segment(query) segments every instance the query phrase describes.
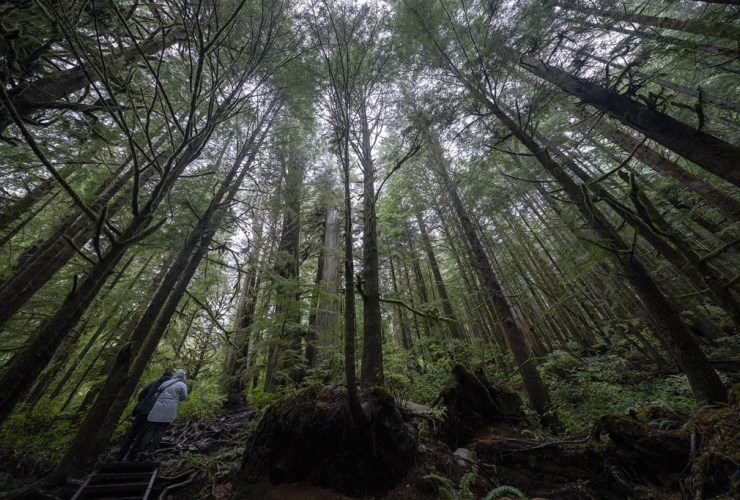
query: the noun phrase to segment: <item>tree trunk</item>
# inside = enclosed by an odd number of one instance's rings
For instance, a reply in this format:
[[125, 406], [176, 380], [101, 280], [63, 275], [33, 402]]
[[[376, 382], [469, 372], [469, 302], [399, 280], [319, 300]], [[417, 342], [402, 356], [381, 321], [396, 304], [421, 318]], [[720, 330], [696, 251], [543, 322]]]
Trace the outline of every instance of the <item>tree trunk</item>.
[[[598, 182], [594, 182], [589, 174], [540, 134], [535, 132], [535, 138], [558, 156], [562, 157], [562, 163], [587, 185], [591, 191], [604, 200], [621, 217], [645, 238], [647, 242], [680, 271], [699, 289], [708, 288], [716, 299], [719, 305], [730, 315], [734, 324], [740, 327], [740, 303], [727, 287], [721, 274], [693, 250], [690, 244], [681, 237], [652, 205], [650, 201], [641, 191], [633, 175], [626, 179], [630, 183], [629, 196], [636, 210], [631, 210], [613, 196]], [[507, 117], [510, 126], [517, 126]]]
[[198, 135], [190, 139], [186, 137], [187, 143], [182, 143], [179, 156], [169, 158], [162, 172], [168, 173], [162, 176], [152, 191], [148, 200], [130, 221], [128, 225], [88, 271], [86, 278], [78, 284], [76, 278], [73, 288], [55, 314], [50, 317], [31, 339], [23, 350], [17, 352], [0, 377], [0, 425], [4, 422], [22, 396], [30, 387], [42, 369], [49, 361], [58, 347], [90, 305], [120, 261], [132, 246], [151, 234], [151, 224], [157, 209], [186, 167], [199, 156], [210, 135], [229, 109], [231, 102], [227, 98], [213, 113]]
[[[715, 208], [723, 215], [734, 222], [740, 222], [740, 201], [719, 189], [712, 186], [678, 164], [666, 158], [653, 149], [646, 145], [642, 145], [638, 139], [616, 129], [610, 129], [598, 122], [595, 128], [613, 143], [617, 145], [625, 152], [629, 154], [634, 152], [634, 157], [646, 166], [659, 173], [672, 177], [683, 186], [699, 195], [707, 204]], [[565, 108], [579, 119], [585, 120], [589, 118], [589, 114], [585, 110], [569, 103]]]
[[335, 342], [337, 331], [338, 316], [339, 270], [339, 236], [340, 226], [337, 207], [331, 203], [327, 209], [324, 233], [321, 287], [317, 312], [316, 327], [321, 336], [320, 343], [324, 345], [331, 345]]
[[[16, 223], [19, 219], [25, 215], [40, 201], [52, 192], [57, 185], [57, 181], [54, 177], [50, 176], [37, 184], [32, 188], [22, 197], [7, 207], [0, 215], [0, 232], [4, 231]], [[80, 169], [80, 163], [71, 163], [58, 170], [59, 175], [66, 180]]]
[[349, 99], [345, 91], [340, 124], [344, 126], [338, 141], [339, 157], [342, 168], [344, 191], [344, 272], [345, 276], [344, 333], [344, 359], [345, 377], [350, 411], [355, 425], [364, 426], [367, 422], [367, 417], [360, 403], [356, 375], [356, 317], [352, 223], [351, 181], [349, 132], [350, 120], [348, 107]]
[[[401, 333], [401, 343], [404, 349], [409, 350], [413, 346], [411, 339], [407, 330], [404, 318], [402, 306], [397, 304], [395, 309]], [[401, 300], [396, 277], [395, 268], [392, 255], [390, 255], [389, 258], [390, 270], [394, 295], [396, 299]]]
[[[501, 55], [526, 70], [579, 99], [584, 103], [605, 111], [614, 119], [644, 134], [649, 138], [689, 160], [706, 170], [740, 188], [740, 169], [736, 168], [740, 158], [740, 147], [728, 143], [706, 133], [695, 129], [669, 116], [615, 91], [603, 87], [586, 79], [575, 76], [557, 67], [550, 65], [539, 59], [519, 52], [503, 45], [498, 45], [497, 50]], [[486, 99], [468, 80], [466, 84], [471, 91]]]
[[76, 370], [84, 358], [95, 345], [105, 329], [114, 313], [110, 313], [99, 326], [65, 372], [50, 394], [50, 400], [56, 399], [61, 393], [73, 374]]
[[[20, 257], [12, 275], [0, 285], [0, 326], [5, 324], [61, 269], [77, 254], [70, 244], [69, 240], [78, 248], [84, 247], [96, 234], [96, 223], [80, 212], [76, 211], [56, 224], [53, 233], [44, 241], [28, 250]], [[98, 212], [107, 206], [107, 217], [114, 217], [130, 200], [129, 193], [123, 193], [115, 197], [119, 192], [133, 177], [133, 169], [121, 174], [129, 164], [129, 160], [124, 163], [99, 186], [96, 192], [97, 197], [95, 202], [91, 207], [93, 211]], [[151, 168], [139, 180], [144, 184], [153, 176], [155, 170]]]
[[[25, 403], [34, 408], [60, 370], [64, 367], [79, 339], [83, 335], [89, 321], [89, 316], [81, 325], [73, 329], [51, 359], [44, 369], [39, 375], [33, 385], [24, 399]], [[100, 326], [104, 328], [109, 320], [109, 316], [104, 319]], [[99, 329], [96, 334], [100, 331]]]
[[[50, 477], [49, 481], [60, 481], [86, 465], [102, 451], [108, 442], [148, 362], [155, 351], [175, 311], [202, 259], [206, 254], [222, 220], [224, 208], [232, 202], [250, 169], [259, 148], [272, 122], [275, 102], [265, 114], [272, 115], [263, 132], [264, 116], [239, 152], [232, 168], [223, 181], [175, 260], [124, 347], [120, 350], [109, 371], [109, 375], [90, 410], [64, 455]], [[257, 141], [257, 133], [262, 134]]]
[[[696, 42], [690, 39], [664, 35], [658, 33], [651, 30], [631, 30], [612, 25], [613, 26], [606, 26], [584, 21], [578, 21], [582, 26], [603, 31], [619, 33], [631, 37], [653, 41], [659, 44], [671, 46], [684, 50], [692, 54], [696, 52], [702, 52], [711, 56], [721, 56], [725, 57], [736, 58], [740, 53], [737, 49], [722, 47], [714, 44], [703, 42]], [[734, 74], [740, 74], [740, 71], [724, 66], [718, 66], [709, 60], [704, 67]]]
[[558, 163], [497, 106], [484, 97], [484, 103], [488, 108], [537, 159], [544, 169], [558, 182], [592, 228], [603, 241], [602, 245], [613, 258], [630, 281], [656, 321], [656, 333], [664, 347], [671, 355], [687, 378], [697, 401], [702, 403], [723, 402], [727, 400], [727, 392], [717, 374], [710, 365], [705, 355], [680, 319], [679, 314], [670, 304], [650, 275], [646, 267], [634, 253], [635, 249], [626, 244], [593, 202], [585, 189], [578, 186], [565, 172]]
[[[84, 66], [76, 66], [38, 79], [27, 85], [20, 85], [8, 93], [9, 97], [19, 116], [24, 119], [28, 118], [36, 112], [46, 109], [53, 109], [63, 103], [66, 98], [90, 85]], [[111, 60], [103, 63], [109, 67], [132, 67], [142, 56], [149, 56], [161, 51], [172, 45], [183, 32], [179, 29], [173, 29], [167, 34], [160, 33], [135, 47], [130, 47], [124, 50], [120, 56], [109, 56]], [[9, 112], [2, 107], [0, 111], [0, 135], [13, 121]]]
[[430, 238], [421, 212], [417, 210], [416, 215], [417, 223], [419, 227], [423, 244], [432, 272], [445, 316], [452, 321], [447, 322], [448, 328], [451, 338], [458, 339], [463, 339], [464, 337], [460, 324], [452, 308], [442, 276], [435, 256]]
[[317, 259], [317, 268], [315, 280], [312, 292], [310, 313], [309, 311], [308, 327], [305, 336], [305, 361], [308, 369], [313, 369], [316, 367], [318, 351], [317, 346], [316, 324], [317, 320], [321, 289], [321, 280], [323, 273], [324, 249], [322, 246]]
[[252, 246], [248, 261], [248, 268], [244, 277], [244, 281], [234, 323], [234, 342], [227, 347], [224, 364], [222, 383], [222, 388], [226, 393], [226, 400], [228, 405], [236, 405], [244, 402], [244, 393], [247, 384], [246, 367], [250, 346], [251, 326], [253, 322], [258, 292], [258, 286], [257, 269], [259, 265], [262, 233], [262, 223], [255, 230], [255, 242]]
[[572, 2], [566, 2], [560, 4], [565, 9], [587, 15], [608, 18], [618, 22], [636, 23], [642, 25], [700, 35], [722, 38], [735, 41], [740, 41], [740, 27], [722, 23], [707, 23], [700, 20], [667, 18], [626, 12], [622, 11], [583, 7]]
[[[264, 389], [268, 392], [273, 390], [276, 385], [283, 385], [290, 380], [297, 383], [300, 373], [297, 367], [299, 362], [301, 347], [300, 324], [300, 286], [299, 282], [300, 242], [300, 215], [304, 169], [299, 160], [288, 158], [283, 161], [285, 183], [282, 233], [275, 259], [274, 271], [277, 278], [274, 284], [276, 288], [276, 304], [275, 315], [277, 326], [269, 349]], [[279, 372], [287, 372], [287, 378], [279, 376]]]
[[361, 370], [361, 387], [381, 386], [384, 384], [379, 277], [379, 267], [375, 181], [375, 167], [372, 154], [370, 130], [364, 102], [360, 109], [362, 149], [361, 161], [363, 169], [363, 256], [362, 281], [361, 285], [363, 304], [363, 344]]
[[[409, 249], [411, 256], [411, 265], [416, 283], [421, 305], [425, 306], [430, 302], [429, 297], [421, 267], [419, 261], [419, 256], [415, 248], [413, 234], [409, 225], [405, 223], [405, 227]], [[424, 316], [422, 321], [424, 325], [425, 338], [431, 338], [432, 330], [431, 322], [428, 316]]]
[[441, 153], [439, 144], [435, 144], [436, 148], [437, 160], [436, 170], [448, 192], [471, 250], [475, 258], [482, 282], [495, 308], [501, 325], [507, 338], [516, 362], [532, 408], [537, 412], [543, 425], [552, 426], [558, 426], [558, 419], [552, 412], [549, 394], [546, 387], [526, 346], [523, 332], [519, 329], [508, 304], [503, 297], [503, 293], [487, 258], [483, 246], [478, 238], [475, 228], [457, 192], [448, 175]]
[[582, 57], [586, 57], [603, 64], [607, 67], [612, 67], [621, 71], [630, 70], [629, 74], [664, 87], [675, 91], [704, 103], [708, 103], [720, 108], [730, 111], [740, 112], [740, 103], [703, 92], [700, 87], [696, 89], [675, 83], [658, 76], [652, 76], [642, 72], [633, 70], [623, 65], [598, 56], [591, 53], [586, 54], [576, 49], [566, 47], [567, 50]]
[[[450, 248], [457, 267], [463, 280], [466, 292], [472, 301], [471, 307], [475, 314], [482, 332], [482, 336], [486, 343], [496, 343], [498, 340], [494, 335], [485, 315], [481, 312], [481, 308], [485, 307], [485, 304], [481, 303], [479, 299], [478, 289], [474, 289], [473, 281], [468, 275], [467, 270], [460, 257], [460, 252], [456, 249], [460, 247], [456, 244], [448, 224], [439, 207], [435, 205], [435, 210], [440, 220], [441, 224], [447, 243]], [[465, 247], [467, 252], [467, 245]]]

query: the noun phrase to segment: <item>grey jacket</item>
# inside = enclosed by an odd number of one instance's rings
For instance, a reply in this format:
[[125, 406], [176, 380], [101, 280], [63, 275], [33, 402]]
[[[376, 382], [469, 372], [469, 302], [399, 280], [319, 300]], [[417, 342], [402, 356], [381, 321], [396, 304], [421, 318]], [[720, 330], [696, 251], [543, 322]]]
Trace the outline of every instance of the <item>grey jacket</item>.
[[148, 421], [153, 422], [172, 422], [176, 418], [180, 401], [186, 400], [188, 396], [188, 390], [185, 382], [186, 376], [184, 370], [179, 369], [175, 373], [172, 379], [161, 384], [159, 388], [160, 394], [148, 416]]

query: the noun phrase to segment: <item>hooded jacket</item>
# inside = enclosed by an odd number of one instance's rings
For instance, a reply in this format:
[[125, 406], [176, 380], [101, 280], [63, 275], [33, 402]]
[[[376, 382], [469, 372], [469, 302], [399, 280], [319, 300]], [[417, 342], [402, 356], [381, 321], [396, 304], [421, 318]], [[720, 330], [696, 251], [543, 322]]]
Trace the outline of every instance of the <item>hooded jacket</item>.
[[188, 390], [185, 383], [186, 377], [184, 370], [180, 369], [175, 372], [172, 379], [161, 384], [158, 389], [159, 395], [148, 417], [148, 421], [153, 422], [162, 422], [169, 423], [175, 420], [178, 410], [179, 402], [186, 400], [188, 396]]

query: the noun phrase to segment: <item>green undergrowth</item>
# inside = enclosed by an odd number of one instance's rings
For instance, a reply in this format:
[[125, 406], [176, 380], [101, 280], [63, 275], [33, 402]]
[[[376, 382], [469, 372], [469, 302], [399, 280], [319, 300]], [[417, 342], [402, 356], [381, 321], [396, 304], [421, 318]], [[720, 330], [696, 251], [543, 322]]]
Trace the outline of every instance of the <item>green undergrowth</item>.
[[[476, 483], [476, 475], [472, 472], [464, 474], [457, 485], [447, 477], [436, 474], [429, 474], [423, 479], [435, 482], [439, 489], [440, 498], [446, 500], [474, 500], [478, 497], [473, 490]], [[483, 500], [496, 500], [502, 498], [515, 498], [525, 500], [527, 499], [523, 492], [513, 486], [505, 485], [501, 485], [487, 492]]]
[[31, 410], [26, 404], [19, 405], [0, 429], [0, 448], [5, 456], [5, 460], [15, 460], [14, 464], [24, 469], [34, 469], [33, 473], [48, 471], [63, 454], [74, 433], [77, 423], [73, 414], [60, 414], [56, 406], [46, 398], [42, 398]]
[[563, 351], [554, 351], [547, 356], [542, 366], [551, 395], [552, 400], [563, 423], [571, 430], [575, 430], [590, 426], [600, 417], [606, 414], [623, 414], [632, 409], [650, 405], [664, 406], [681, 413], [688, 413], [695, 405], [686, 377], [682, 375], [665, 375], [659, 376], [637, 371], [630, 363], [620, 356], [608, 354], [578, 359]]
[[182, 493], [192, 500], [201, 500], [212, 498], [214, 489], [217, 485], [225, 483], [232, 474], [244, 452], [244, 446], [234, 446], [207, 454], [197, 453], [186, 453], [176, 462], [166, 464], [180, 472], [186, 470], [191, 472], [193, 479], [192, 486]]
[[194, 420], [207, 422], [215, 419], [222, 412], [225, 396], [219, 388], [218, 383], [215, 379], [207, 379], [202, 382], [193, 382], [190, 389], [189, 395], [187, 400], [181, 403], [179, 407], [177, 420], [181, 421]]
[[441, 342], [428, 340], [419, 342], [413, 351], [406, 351], [397, 347], [387, 346], [384, 352], [385, 376], [386, 387], [399, 402], [410, 401], [421, 404], [430, 405], [435, 402], [450, 375], [453, 366], [458, 363], [470, 368], [481, 368], [493, 381], [497, 375], [488, 361], [492, 358], [492, 352], [467, 342], [456, 340]]
[[[623, 343], [616, 343], [610, 346], [596, 346], [603, 351], [597, 355], [592, 353], [579, 354], [579, 345], [569, 345], [567, 350], [554, 350], [541, 359], [539, 367], [548, 387], [555, 409], [568, 430], [575, 431], [586, 429], [602, 416], [608, 414], [623, 414], [635, 409], [647, 406], [659, 406], [680, 414], [687, 414], [695, 410], [695, 403], [685, 375], [659, 373], [656, 367], [645, 363], [642, 355]], [[410, 401], [427, 405], [434, 403], [448, 378], [454, 362], [459, 362], [474, 372], [481, 372], [492, 382], [515, 390], [522, 396], [527, 412], [526, 395], [518, 373], [500, 370], [494, 360], [498, 359], [508, 366], [515, 366], [510, 355], [500, 355], [465, 342], [435, 342], [429, 341], [411, 351], [389, 347], [384, 352], [386, 387], [399, 402]], [[740, 349], [740, 339], [732, 337], [716, 341], [713, 346], [705, 346], [709, 356], [715, 359], [731, 359]], [[258, 407], [268, 404], [277, 396], [256, 391], [252, 393], [252, 400]], [[720, 374], [724, 381], [729, 384], [728, 378]]]
[[689, 478], [686, 482], [687, 486], [695, 492], [699, 491], [707, 497], [725, 500], [740, 498], [740, 447], [740, 384], [736, 384], [730, 391], [730, 405], [718, 408], [705, 407], [697, 411], [690, 417], [682, 431], [696, 443], [695, 458], [692, 464]]

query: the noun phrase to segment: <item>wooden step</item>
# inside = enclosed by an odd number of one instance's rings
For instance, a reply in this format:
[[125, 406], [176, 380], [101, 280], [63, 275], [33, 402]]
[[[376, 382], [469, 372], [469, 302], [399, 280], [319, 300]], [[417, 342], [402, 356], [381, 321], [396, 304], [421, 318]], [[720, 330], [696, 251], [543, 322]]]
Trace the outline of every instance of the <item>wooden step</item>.
[[149, 482], [127, 483], [92, 484], [90, 484], [85, 488], [83, 498], [94, 498], [98, 499], [106, 497], [112, 497], [119, 498], [122, 496], [128, 496], [139, 495], [140, 499], [147, 490], [149, 486]]
[[126, 463], [98, 463], [95, 469], [72, 498], [72, 500], [147, 500], [157, 478], [159, 463], [124, 462]]
[[148, 472], [150, 473], [157, 469], [159, 464], [155, 462], [111, 462], [109, 463], [101, 463], [97, 465], [96, 470], [97, 473], [103, 473]]
[[[95, 500], [142, 500], [143, 496], [130, 496], [120, 497], [110, 496], [107, 496], [103, 497], [96, 497]], [[85, 498], [89, 498], [87, 497], [82, 497]]]
[[112, 473], [99, 473], [94, 475], [91, 479], [90, 485], [94, 485], [114, 483], [136, 483], [147, 482], [151, 479], [152, 471], [146, 471], [144, 472]]

